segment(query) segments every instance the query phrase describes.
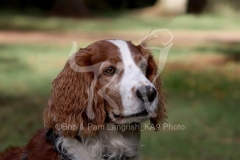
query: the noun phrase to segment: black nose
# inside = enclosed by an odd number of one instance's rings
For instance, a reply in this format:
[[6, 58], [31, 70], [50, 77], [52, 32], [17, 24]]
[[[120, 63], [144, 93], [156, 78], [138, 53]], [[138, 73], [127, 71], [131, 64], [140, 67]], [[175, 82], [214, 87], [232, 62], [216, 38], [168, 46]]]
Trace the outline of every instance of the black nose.
[[153, 102], [153, 101], [155, 98], [157, 93], [154, 87], [148, 86], [142, 86], [138, 89], [137, 89], [136, 93], [138, 98], [139, 98], [144, 102]]

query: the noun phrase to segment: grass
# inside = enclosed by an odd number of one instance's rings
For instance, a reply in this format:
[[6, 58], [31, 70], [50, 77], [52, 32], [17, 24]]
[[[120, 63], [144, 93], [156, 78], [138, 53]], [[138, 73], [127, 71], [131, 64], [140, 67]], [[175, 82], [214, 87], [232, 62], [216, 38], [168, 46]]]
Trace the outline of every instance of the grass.
[[[166, 123], [173, 125], [182, 125], [186, 128], [183, 130], [176, 130], [164, 128], [159, 132], [145, 131], [142, 134], [142, 142], [141, 157], [145, 160], [156, 160], [160, 158], [165, 160], [180, 159], [205, 159], [209, 160], [216, 159], [220, 160], [231, 159], [238, 159], [240, 155], [238, 151], [240, 147], [240, 128], [238, 123], [240, 110], [239, 106], [240, 92], [240, 66], [239, 62], [230, 60], [224, 56], [239, 52], [239, 45], [218, 44], [214, 43], [202, 44], [191, 46], [187, 44], [173, 46], [170, 51], [166, 66], [161, 74], [164, 86], [168, 93], [167, 105], [168, 117]], [[4, 150], [7, 146], [12, 145], [20, 146], [26, 144], [33, 133], [39, 128], [43, 126], [42, 121], [42, 113], [47, 104], [48, 99], [50, 95], [51, 82], [61, 70], [69, 56], [71, 49], [70, 42], [66, 45], [61, 45], [49, 43], [39, 44], [29, 43], [23, 44], [0, 44], [0, 126], [0, 151]], [[149, 31], [154, 28], [163, 28], [183, 30], [238, 30], [239, 22], [235, 16], [229, 18], [225, 16], [213, 15], [194, 16], [190, 15], [180, 16], [170, 20], [159, 17], [143, 18], [139, 16], [131, 15], [122, 15], [120, 14], [116, 17], [101, 17], [89, 19], [67, 19], [25, 16], [14, 14], [10, 16], [5, 14], [0, 14], [0, 30], [17, 30], [19, 31], [40, 30], [48, 32], [57, 31], [61, 32], [65, 31], [75, 32], [82, 31], [90, 36], [95, 32], [107, 33], [109, 31], [117, 32], [126, 31], [136, 32]], [[84, 44], [80, 46], [83, 47], [88, 44]], [[157, 51], [156, 58], [158, 58]]]
[[[50, 94], [50, 84], [52, 80], [60, 70], [60, 66], [56, 68], [56, 64], [63, 66], [63, 61], [59, 63], [59, 58], [62, 57], [66, 58], [68, 55], [65, 54], [64, 48], [58, 47], [59, 48], [58, 52], [53, 51], [55, 47], [30, 46], [10, 45], [0, 45], [0, 69], [1, 73], [0, 78], [1, 83], [0, 88], [0, 117], [1, 121], [0, 126], [1, 130], [0, 139], [1, 143], [0, 146], [0, 150], [6, 147], [6, 144], [22, 145], [27, 142], [27, 140], [34, 131], [42, 125], [42, 113], [44, 108], [47, 104], [47, 100]], [[54, 54], [48, 54], [50, 53], [56, 53]]]
[[230, 17], [222, 15], [215, 15], [207, 14], [200, 16], [189, 15], [185, 15], [173, 18], [170, 20], [166, 18], [154, 16], [145, 18], [141, 16], [132, 15], [126, 14], [119, 14], [114, 17], [98, 17], [86, 19], [79, 19], [48, 17], [43, 17], [29, 16], [18, 14], [11, 14], [11, 15], [2, 13], [0, 16], [0, 29], [7, 30], [21, 30], [26, 31], [33, 30], [56, 31], [71, 31], [75, 32], [80, 31], [90, 32], [95, 31], [95, 32], [110, 31], [114, 31], [135, 30], [141, 31], [145, 30], [149, 31], [153, 29], [160, 28], [166, 28], [172, 30], [176, 29], [187, 30], [238, 30], [240, 23], [237, 16]]
[[[239, 139], [240, 128], [236, 121], [240, 111], [238, 99], [240, 95], [238, 90], [235, 89], [240, 87], [240, 84], [238, 80], [229, 80], [217, 72], [209, 73], [207, 71], [195, 74], [184, 71], [173, 71], [166, 69], [167, 74], [163, 74], [163, 80], [165, 80], [165, 85], [169, 94], [169, 105], [168, 110], [169, 119], [166, 121], [174, 126], [180, 124], [185, 126], [185, 130], [164, 130], [159, 134], [159, 138], [155, 137], [153, 133], [148, 133], [152, 136], [145, 135], [143, 142], [146, 146], [143, 150], [143, 154], [150, 159], [156, 159], [160, 155], [165, 159], [237, 159], [238, 155], [237, 150], [240, 146]], [[160, 146], [157, 149], [156, 146]]]
[[[159, 155], [163, 159], [236, 159], [240, 156], [237, 150], [240, 146], [239, 136], [240, 130], [239, 124], [235, 122], [240, 112], [239, 104], [240, 93], [238, 88], [240, 88], [239, 73], [237, 76], [236, 74], [236, 70], [228, 71], [228, 63], [216, 64], [212, 63], [206, 67], [202, 62], [204, 62], [204, 57], [220, 56], [212, 48], [216, 44], [212, 44], [207, 47], [204, 45], [200, 47], [188, 47], [188, 52], [182, 53], [178, 56], [180, 48], [171, 50], [170, 53], [167, 64], [162, 74], [164, 85], [168, 92], [168, 118], [166, 123], [173, 125], [184, 125], [186, 129], [182, 130], [164, 129], [158, 133], [149, 132], [143, 133], [143, 137], [142, 141], [145, 146], [142, 150], [142, 152], [144, 159], [159, 159]], [[199, 48], [203, 48], [205, 46], [205, 50], [201, 52], [202, 61], [198, 59], [199, 55]], [[190, 60], [185, 57], [190, 57], [194, 58], [199, 60], [195, 62], [188, 61]], [[239, 63], [232, 62], [235, 69], [239, 68]], [[200, 63], [201, 67], [194, 68]], [[231, 75], [236, 75], [234, 79]], [[175, 67], [176, 63], [180, 64]]]
[[[238, 100], [240, 97], [240, 92], [236, 89], [240, 87], [239, 76], [233, 77], [226, 77], [218, 68], [212, 69], [187, 70], [183, 67], [177, 69], [171, 66], [177, 62], [183, 65], [192, 65], [182, 59], [175, 60], [173, 56], [178, 54], [177, 49], [171, 51], [167, 64], [162, 75], [165, 87], [168, 92], [168, 116], [167, 123], [174, 125], [185, 125], [185, 130], [173, 130], [166, 128], [162, 129], [160, 132], [146, 131], [142, 133], [142, 142], [144, 146], [141, 151], [143, 159], [149, 160], [158, 159], [160, 155], [162, 159], [236, 159], [240, 156], [238, 149], [240, 146], [240, 128], [237, 122], [240, 110]], [[35, 130], [42, 126], [42, 112], [46, 105], [49, 97], [51, 87], [50, 83], [61, 69], [69, 55], [70, 46], [36, 45], [1, 45], [0, 48], [0, 68], [1, 72], [0, 79], [1, 83], [0, 88], [0, 102], [1, 106], [0, 119], [2, 123], [0, 125], [1, 130], [0, 135], [0, 151], [10, 145], [24, 145]], [[190, 49], [192, 52], [186, 52], [184, 57], [189, 56], [198, 55], [198, 47]], [[239, 68], [239, 64], [235, 64], [235, 68]], [[222, 68], [227, 67], [224, 64]]]
[[[229, 42], [225, 43], [217, 43], [208, 48], [207, 49], [208, 52], [214, 52], [219, 53], [224, 55], [230, 60], [240, 61], [240, 43], [238, 42]], [[199, 51], [206, 51], [206, 48], [202, 47], [201, 47], [197, 49], [199, 49]]]

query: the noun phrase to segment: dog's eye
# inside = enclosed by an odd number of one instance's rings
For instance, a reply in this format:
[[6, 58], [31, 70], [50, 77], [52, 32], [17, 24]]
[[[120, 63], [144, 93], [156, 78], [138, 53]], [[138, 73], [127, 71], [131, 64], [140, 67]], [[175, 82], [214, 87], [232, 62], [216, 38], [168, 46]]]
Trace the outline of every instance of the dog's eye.
[[111, 76], [114, 75], [114, 74], [116, 70], [116, 68], [111, 66], [111, 68], [110, 66], [107, 70], [106, 69], [104, 73], [107, 75]]
[[147, 64], [143, 63], [142, 62], [139, 66], [142, 71], [145, 72], [147, 68]]

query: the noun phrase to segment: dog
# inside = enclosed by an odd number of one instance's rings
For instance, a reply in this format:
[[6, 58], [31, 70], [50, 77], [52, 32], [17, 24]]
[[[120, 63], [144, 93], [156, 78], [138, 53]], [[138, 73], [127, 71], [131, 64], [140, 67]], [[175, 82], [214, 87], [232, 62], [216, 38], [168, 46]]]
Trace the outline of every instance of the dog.
[[52, 83], [51, 96], [44, 111], [44, 128], [38, 130], [30, 140], [26, 146], [20, 147], [10, 147], [0, 155], [0, 160], [102, 160], [139, 160], [140, 134], [140, 123], [149, 120], [153, 127], [157, 130], [157, 125], [164, 121], [166, 116], [165, 103], [165, 95], [160, 77], [158, 77], [158, 69], [152, 54], [146, 47], [146, 42], [135, 46], [132, 42], [123, 40], [101, 40], [81, 49], [76, 53], [70, 57], [65, 66]]

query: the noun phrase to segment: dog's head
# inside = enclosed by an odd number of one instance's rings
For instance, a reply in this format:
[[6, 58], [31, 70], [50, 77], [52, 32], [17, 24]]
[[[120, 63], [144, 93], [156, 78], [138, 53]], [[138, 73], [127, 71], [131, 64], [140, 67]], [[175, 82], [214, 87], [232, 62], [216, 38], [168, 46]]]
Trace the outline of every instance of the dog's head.
[[[157, 75], [158, 69], [155, 63], [152, 55], [144, 46], [140, 45], [136, 46], [129, 41], [117, 40], [103, 40], [94, 43], [83, 49], [81, 49], [69, 59], [64, 68], [53, 82], [52, 96], [49, 100], [49, 106], [45, 109], [44, 116], [45, 127], [60, 131], [63, 136], [74, 136], [80, 134], [87, 137], [98, 130], [88, 126], [100, 126], [106, 123], [125, 124], [140, 122], [150, 119], [151, 123], [155, 126], [165, 118], [165, 111], [164, 106], [165, 102], [160, 79]], [[63, 127], [57, 129], [55, 125], [62, 125]]]

